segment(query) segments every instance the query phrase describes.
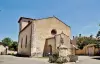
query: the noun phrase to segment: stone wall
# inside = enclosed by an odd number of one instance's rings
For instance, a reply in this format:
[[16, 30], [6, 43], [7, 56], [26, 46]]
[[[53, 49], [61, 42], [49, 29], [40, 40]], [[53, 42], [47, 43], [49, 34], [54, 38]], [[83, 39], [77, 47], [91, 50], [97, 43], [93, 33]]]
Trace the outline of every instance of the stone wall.
[[[51, 32], [54, 28], [57, 32], [56, 34], [61, 34], [62, 32], [68, 36], [70, 37], [70, 27], [66, 25], [57, 19], [55, 18], [48, 18], [46, 19], [34, 20], [34, 28], [33, 26], [34, 30], [34, 36], [32, 36], [32, 39], [34, 37], [34, 41], [31, 43], [35, 43], [33, 45], [33, 47], [39, 48], [38, 49], [41, 53], [42, 54], [43, 54], [44, 46], [46, 39], [49, 38], [54, 37], [53, 33], [52, 35]], [[42, 56], [42, 55], [41, 54], [41, 56]]]
[[[30, 55], [31, 51], [30, 47], [31, 41], [31, 23], [25, 30], [20, 33], [19, 32], [19, 37], [18, 50], [18, 54], [26, 55]], [[27, 38], [27, 44], [26, 41], [26, 36]], [[22, 44], [22, 48], [21, 46]]]
[[[19, 33], [19, 37], [18, 52], [19, 54], [28, 55], [33, 54], [35, 51], [37, 53], [38, 52], [41, 54], [38, 56], [42, 56], [43, 54], [44, 47], [46, 40], [47, 39], [53, 37], [57, 34], [61, 34], [62, 32], [68, 36], [70, 39], [70, 34], [71, 36], [70, 31], [70, 27], [66, 25], [58, 19], [54, 17], [49, 17], [51, 18], [47, 18], [41, 19], [33, 20], [31, 24], [29, 25], [28, 26], [28, 22], [22, 22], [25, 21], [29, 21], [26, 19], [21, 20], [19, 24], [20, 24], [20, 25], [19, 29], [24, 30]], [[26, 34], [27, 36], [27, 47], [25, 47], [26, 43]], [[54, 30], [56, 31], [56, 34], [54, 34], [55, 32], [54, 33], [50, 33]], [[23, 39], [22, 47], [21, 48], [21, 43]]]
[[2, 45], [0, 45], [0, 53], [1, 55], [6, 54], [6, 48]]

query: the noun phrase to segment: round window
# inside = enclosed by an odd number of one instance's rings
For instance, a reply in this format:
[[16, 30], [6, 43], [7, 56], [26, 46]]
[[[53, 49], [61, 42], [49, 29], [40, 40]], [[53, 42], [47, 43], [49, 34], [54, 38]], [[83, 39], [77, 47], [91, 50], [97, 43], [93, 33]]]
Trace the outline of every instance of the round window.
[[51, 32], [52, 36], [53, 35], [57, 34], [57, 32], [54, 28]]

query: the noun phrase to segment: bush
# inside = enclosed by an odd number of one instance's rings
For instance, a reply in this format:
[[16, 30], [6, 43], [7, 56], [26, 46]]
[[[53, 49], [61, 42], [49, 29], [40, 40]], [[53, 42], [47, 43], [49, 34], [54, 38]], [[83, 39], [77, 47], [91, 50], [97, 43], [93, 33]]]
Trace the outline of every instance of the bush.
[[68, 55], [70, 59], [70, 62], [76, 62], [78, 60], [78, 56], [74, 55]]
[[63, 63], [68, 62], [68, 61], [66, 57], [59, 57], [56, 62], [59, 63]]
[[49, 58], [49, 62], [52, 63], [56, 62], [56, 61], [58, 58], [58, 54], [52, 54], [54, 55], [50, 55]]
[[12, 48], [10, 48], [8, 49], [14, 51], [16, 49]]
[[76, 62], [78, 60], [78, 56], [74, 55], [69, 55], [65, 57], [58, 57], [60, 56], [56, 54], [52, 54], [54, 55], [49, 56], [49, 62], [52, 63], [56, 63], [54, 62], [59, 63], [73, 62]]

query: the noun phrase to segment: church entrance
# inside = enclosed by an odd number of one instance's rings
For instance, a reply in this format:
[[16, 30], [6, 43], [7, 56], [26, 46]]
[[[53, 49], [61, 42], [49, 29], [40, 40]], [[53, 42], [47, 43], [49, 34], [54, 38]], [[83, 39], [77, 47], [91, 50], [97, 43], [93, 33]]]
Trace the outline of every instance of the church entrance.
[[48, 45], [48, 54], [51, 55], [52, 55], [52, 46], [50, 45]]
[[56, 50], [56, 42], [54, 37], [50, 38], [47, 38], [45, 43], [44, 50], [44, 56], [48, 56], [54, 54]]

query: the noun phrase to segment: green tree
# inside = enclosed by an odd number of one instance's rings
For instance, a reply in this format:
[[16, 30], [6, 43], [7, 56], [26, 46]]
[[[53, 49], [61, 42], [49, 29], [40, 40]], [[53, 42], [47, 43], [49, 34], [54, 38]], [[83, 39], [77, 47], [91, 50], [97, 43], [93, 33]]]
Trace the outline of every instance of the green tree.
[[12, 48], [15, 50], [13, 51], [17, 51], [18, 46], [18, 42], [16, 41], [14, 41], [12, 45]]
[[[96, 37], [99, 38], [100, 38], [100, 28], [99, 31], [97, 33]], [[100, 27], [100, 24], [99, 25]]]
[[3, 39], [2, 42], [5, 46], [9, 46], [8, 47], [12, 45], [13, 41], [12, 42], [11, 38], [7, 37]]
[[83, 49], [84, 46], [88, 44], [85, 39], [84, 37], [78, 37], [77, 41], [76, 45], [77, 44], [79, 49]]
[[93, 37], [93, 35], [90, 35], [91, 40]]
[[18, 42], [17, 41], [13, 41], [11, 38], [7, 37], [3, 39], [2, 42], [4, 45], [4, 46], [8, 46], [9, 50], [17, 51], [18, 46]]
[[[100, 28], [99, 31], [98, 31], [96, 36], [98, 43], [97, 41], [97, 46], [96, 47], [100, 48]], [[99, 25], [100, 27], [100, 24]]]
[[83, 49], [84, 47], [85, 46], [89, 44], [98, 44], [98, 42], [94, 37], [93, 39], [93, 35], [90, 35], [90, 37], [81, 37], [83, 36], [79, 37], [78, 36], [77, 43], [79, 49]]
[[81, 34], [79, 34], [79, 37], [81, 37]]
[[100, 29], [97, 33], [96, 37], [99, 38], [100, 36]]

